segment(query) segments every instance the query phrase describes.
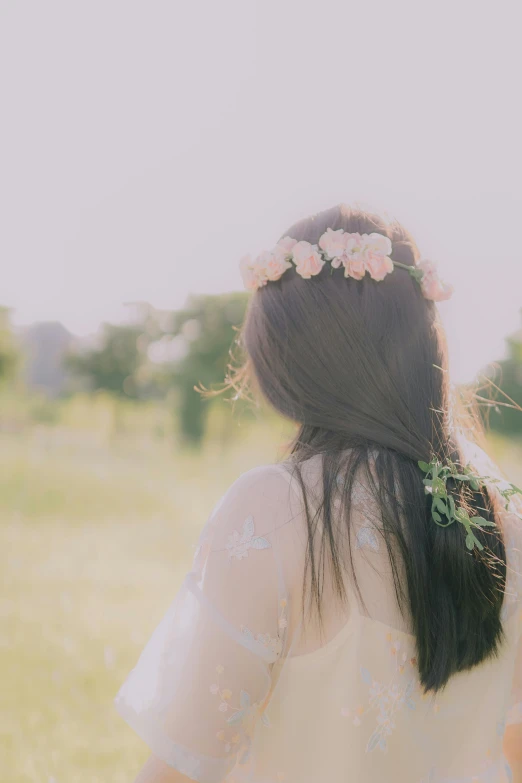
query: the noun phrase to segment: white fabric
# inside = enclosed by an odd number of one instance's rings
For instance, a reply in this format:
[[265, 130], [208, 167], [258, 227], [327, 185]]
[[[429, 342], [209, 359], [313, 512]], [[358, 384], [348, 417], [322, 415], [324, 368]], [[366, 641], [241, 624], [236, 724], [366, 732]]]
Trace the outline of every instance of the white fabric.
[[[353, 512], [354, 563], [364, 602], [362, 607], [352, 587], [348, 606], [339, 605], [326, 569], [324, 585], [324, 624], [302, 623], [302, 591], [307, 532], [299, 487], [285, 466], [270, 466], [253, 470], [240, 477], [217, 506], [203, 532], [191, 573], [116, 698], [117, 709], [159, 758], [198, 783], [372, 783], [388, 781], [399, 783], [499, 783], [511, 780], [501, 746], [506, 722], [519, 723], [522, 737], [522, 595], [521, 578], [522, 522], [512, 514], [505, 515], [509, 576], [504, 612], [505, 640], [499, 657], [452, 679], [442, 694], [425, 697], [417, 680], [414, 639], [397, 608], [384, 543], [364, 485], [358, 485]], [[320, 466], [311, 460], [304, 477], [311, 493], [319, 486]]]

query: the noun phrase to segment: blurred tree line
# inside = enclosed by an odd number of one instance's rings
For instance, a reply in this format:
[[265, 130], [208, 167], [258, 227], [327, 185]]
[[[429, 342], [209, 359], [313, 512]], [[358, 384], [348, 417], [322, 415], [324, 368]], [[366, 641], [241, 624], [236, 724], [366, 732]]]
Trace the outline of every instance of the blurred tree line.
[[508, 436], [522, 434], [522, 380], [522, 327], [519, 331], [507, 338], [506, 342], [507, 348], [507, 358], [497, 363], [498, 369], [494, 380], [499, 389], [498, 393], [494, 388], [490, 390], [490, 396], [493, 402], [498, 401], [499, 405], [492, 408], [489, 423], [492, 428]]
[[[165, 401], [176, 415], [181, 433], [187, 441], [198, 444], [204, 437], [208, 411], [208, 400], [194, 389], [199, 386], [211, 388], [222, 383], [231, 359], [230, 351], [236, 340], [238, 330], [244, 319], [248, 297], [242, 293], [192, 297], [183, 309], [176, 311], [158, 310], [145, 303], [130, 304], [130, 322], [122, 325], [103, 324], [95, 341], [86, 342], [73, 338], [62, 325], [57, 323], [35, 324], [17, 338], [10, 324], [8, 308], [0, 308], [0, 385], [19, 383], [22, 374], [29, 389], [42, 388], [49, 397], [64, 396], [80, 392], [104, 391], [118, 398]], [[490, 427], [508, 435], [522, 435], [522, 412], [515, 407], [522, 405], [522, 330], [507, 339], [507, 357], [498, 363], [494, 380], [502, 392], [489, 395], [500, 403], [508, 402], [505, 395], [513, 401], [514, 407], [500, 406], [490, 414]]]
[[10, 320], [10, 313], [9, 308], [0, 306], [0, 384], [4, 384], [10, 381], [14, 377], [19, 359], [19, 353], [11, 327]]
[[67, 357], [66, 364], [75, 378], [83, 380], [91, 391], [106, 390], [116, 395], [135, 399], [164, 398], [174, 389], [181, 433], [185, 439], [197, 444], [204, 438], [208, 401], [194, 389], [198, 386], [210, 388], [223, 382], [227, 366], [230, 362], [230, 353], [246, 311], [247, 296], [241, 292], [216, 296], [200, 296], [191, 298], [183, 311], [159, 311], [144, 303], [134, 304], [134, 322], [129, 325], [103, 324], [99, 345], [86, 351], [73, 353]]

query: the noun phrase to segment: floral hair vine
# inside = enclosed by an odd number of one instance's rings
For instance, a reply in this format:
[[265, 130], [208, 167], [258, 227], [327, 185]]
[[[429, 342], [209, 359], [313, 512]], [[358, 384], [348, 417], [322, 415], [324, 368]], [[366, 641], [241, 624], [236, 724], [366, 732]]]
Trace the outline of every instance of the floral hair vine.
[[390, 257], [392, 250], [392, 243], [388, 236], [377, 233], [363, 234], [346, 232], [342, 229], [334, 230], [329, 228], [321, 236], [317, 246], [305, 241], [298, 241], [288, 236], [280, 240], [272, 250], [263, 252], [256, 257], [246, 256], [240, 260], [240, 268], [245, 288], [254, 291], [264, 286], [270, 281], [278, 281], [288, 269], [295, 267], [296, 272], [304, 279], [308, 279], [320, 273], [326, 262], [333, 268], [344, 267], [344, 277], [360, 280], [368, 273], [373, 280], [381, 281], [397, 267], [406, 270], [414, 280], [419, 283], [425, 298], [434, 301], [442, 301], [450, 298], [453, 288], [440, 279], [435, 262], [427, 260], [420, 261], [417, 265], [411, 266], [394, 261]]
[[522, 495], [522, 490], [512, 484], [499, 479], [476, 474], [470, 465], [459, 469], [453, 462], [449, 461], [445, 464], [433, 457], [430, 463], [419, 461], [418, 466], [425, 475], [424, 483], [426, 495], [431, 495], [431, 515], [434, 522], [441, 527], [447, 527], [457, 521], [464, 527], [466, 534], [465, 542], [468, 549], [472, 551], [476, 545], [478, 550], [484, 550], [483, 546], [476, 536], [474, 531], [481, 530], [486, 527], [496, 527], [495, 523], [480, 516], [470, 517], [468, 511], [461, 506], [457, 508], [454, 499], [447, 489], [447, 482], [449, 478], [459, 482], [467, 482], [473, 491], [478, 491], [485, 487], [487, 483], [495, 484], [504, 502], [504, 508], [508, 509], [511, 497], [515, 495]]

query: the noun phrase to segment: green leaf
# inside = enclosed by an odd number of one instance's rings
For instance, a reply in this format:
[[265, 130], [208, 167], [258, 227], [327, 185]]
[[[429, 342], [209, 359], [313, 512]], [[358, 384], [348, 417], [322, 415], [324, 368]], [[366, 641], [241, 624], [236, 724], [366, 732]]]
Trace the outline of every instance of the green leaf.
[[230, 717], [226, 720], [227, 724], [232, 725], [237, 724], [235, 723], [240, 723], [243, 719], [245, 717], [246, 711], [245, 709], [241, 709], [236, 712]]
[[424, 275], [424, 270], [418, 268], [413, 266], [409, 266], [408, 265], [407, 270], [411, 277], [414, 278], [417, 282], [421, 281]]
[[373, 751], [378, 745], [380, 741], [381, 737], [381, 728], [380, 726], [374, 730], [368, 741], [366, 748], [366, 752], [369, 753]]
[[461, 507], [455, 510], [455, 516], [459, 522], [469, 525], [470, 521], [468, 512], [464, 509]]
[[479, 483], [476, 479], [472, 478], [474, 479], [470, 479], [470, 484], [473, 490], [478, 491], [480, 487]]
[[454, 499], [452, 495], [449, 495], [448, 498], [450, 509], [451, 517], [454, 518], [455, 516], [455, 503]]
[[433, 481], [429, 479], [425, 479], [424, 478], [423, 483], [425, 486], [430, 486], [430, 488], [433, 484]]
[[473, 550], [475, 545], [481, 552], [484, 548], [483, 546], [473, 534], [470, 531], [466, 537], [466, 545], [469, 550]]
[[481, 527], [496, 527], [495, 522], [487, 520], [486, 519], [479, 516], [475, 516], [471, 520], [476, 526]]
[[423, 461], [419, 461], [418, 464], [419, 468], [425, 473], [429, 473], [431, 469], [429, 464]]
[[432, 516], [437, 522], [441, 522], [441, 517], [439, 513], [433, 510], [432, 511]]
[[443, 480], [439, 478], [433, 480], [433, 490], [436, 494], [441, 495], [446, 495], [446, 486]]
[[438, 510], [444, 514], [447, 515], [447, 507], [445, 502], [440, 497], [436, 497], [435, 499], [434, 497], [434, 503]]

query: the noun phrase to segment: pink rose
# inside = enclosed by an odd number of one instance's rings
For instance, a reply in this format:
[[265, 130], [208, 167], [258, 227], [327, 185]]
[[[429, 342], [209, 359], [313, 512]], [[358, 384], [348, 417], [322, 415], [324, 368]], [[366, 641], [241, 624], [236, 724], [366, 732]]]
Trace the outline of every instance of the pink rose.
[[347, 256], [357, 255], [364, 251], [365, 246], [363, 236], [366, 236], [358, 233], [344, 233], [344, 254]]
[[369, 234], [363, 234], [361, 238], [361, 243], [366, 262], [366, 267], [373, 280], [382, 281], [387, 275], [393, 271], [393, 263], [389, 256], [392, 251], [392, 243], [389, 237], [379, 233], [374, 232]]
[[345, 277], [351, 277], [358, 280], [362, 279], [366, 272], [366, 267], [364, 250], [363, 237], [358, 233], [345, 233], [344, 238], [344, 251], [341, 260], [345, 268]]
[[[343, 229], [333, 230], [331, 228], [327, 228], [326, 232], [319, 238], [319, 247], [327, 254], [330, 259], [337, 259], [345, 252], [345, 233]], [[338, 261], [336, 268], [341, 264]]]
[[295, 244], [292, 251], [293, 260], [296, 266], [296, 272], [304, 279], [308, 279], [315, 275], [319, 274], [325, 262], [321, 257], [314, 246], [305, 241], [300, 241]]
[[290, 253], [297, 242], [298, 241], [288, 236], [284, 236], [277, 244], [277, 246], [282, 248], [286, 251], [286, 255], [290, 254]]
[[364, 234], [362, 237], [362, 243], [367, 253], [374, 253], [387, 256], [391, 255], [392, 249], [392, 243], [389, 237], [379, 233]]
[[287, 252], [283, 247], [277, 245], [272, 252], [266, 254], [261, 263], [260, 264], [268, 281], [275, 281], [279, 279], [286, 270], [292, 267], [292, 264], [286, 260]]
[[247, 290], [255, 291], [260, 287], [266, 284], [267, 280], [262, 270], [257, 263], [257, 261], [252, 260], [251, 256], [247, 255], [242, 258], [240, 262], [240, 271], [244, 285]]
[[393, 263], [390, 257], [379, 252], [367, 251], [365, 254], [365, 259], [367, 270], [374, 281], [382, 281], [387, 275], [393, 271], [394, 267]]
[[450, 298], [453, 292], [452, 286], [442, 281], [438, 273], [437, 267], [436, 263], [425, 259], [418, 264], [418, 268], [424, 272], [423, 276], [420, 282], [422, 292], [425, 298], [437, 302], [443, 301]]
[[366, 271], [366, 264], [364, 256], [361, 252], [350, 256], [343, 256], [342, 259], [345, 269], [344, 277], [352, 277], [353, 279], [360, 280], [365, 276]]

